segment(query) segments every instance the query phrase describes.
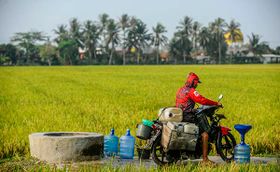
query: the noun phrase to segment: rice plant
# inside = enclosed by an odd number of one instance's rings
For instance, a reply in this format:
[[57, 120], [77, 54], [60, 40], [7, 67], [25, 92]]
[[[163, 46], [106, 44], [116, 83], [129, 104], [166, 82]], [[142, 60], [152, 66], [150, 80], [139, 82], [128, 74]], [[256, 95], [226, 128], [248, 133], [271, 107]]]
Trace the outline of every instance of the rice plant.
[[226, 126], [231, 127], [232, 131], [238, 142], [240, 138], [238, 133], [233, 128], [234, 124], [240, 123], [251, 124], [254, 128], [247, 133], [246, 142], [252, 146], [252, 155], [274, 154], [279, 155], [280, 151], [280, 132], [279, 128], [280, 122], [280, 65], [203, 65], [199, 66], [187, 65], [172, 65], [168, 66], [107, 66], [39, 67], [0, 67], [0, 159], [18, 156], [29, 156], [29, 149], [28, 134], [35, 132], [64, 131], [82, 131], [108, 134], [113, 126], [118, 136], [124, 135], [127, 128], [131, 129], [135, 135], [136, 125], [143, 119], [156, 119], [159, 108], [167, 106], [174, 106], [176, 90], [184, 84], [187, 74], [192, 71], [198, 74], [203, 82], [197, 89], [202, 95], [215, 100], [221, 92], [224, 96], [222, 102], [225, 108], [219, 111], [225, 114], [228, 119], [221, 122]]

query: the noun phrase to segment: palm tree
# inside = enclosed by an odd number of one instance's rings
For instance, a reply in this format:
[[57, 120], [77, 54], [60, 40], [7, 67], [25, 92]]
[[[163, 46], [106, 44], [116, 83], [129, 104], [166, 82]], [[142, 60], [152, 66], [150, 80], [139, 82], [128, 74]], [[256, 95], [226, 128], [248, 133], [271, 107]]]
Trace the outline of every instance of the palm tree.
[[[231, 20], [230, 23], [231, 24], [226, 24], [227, 28], [227, 33], [225, 35], [226, 38], [226, 35], [229, 35], [229, 38], [227, 42], [228, 42], [228, 45], [232, 45], [234, 43], [238, 42], [242, 42], [243, 40], [243, 35], [241, 31], [240, 30], [240, 25], [239, 23], [234, 21], [235, 20]], [[231, 54], [230, 63], [231, 63], [233, 55], [233, 50]]]
[[182, 22], [181, 20], [178, 27], [177, 25], [177, 29], [179, 30], [188, 37], [191, 35], [192, 29], [192, 19], [190, 17], [186, 16], [185, 16]]
[[81, 40], [82, 36], [81, 29], [81, 25], [78, 20], [77, 18], [72, 18], [74, 19], [71, 19], [69, 23], [70, 25], [69, 33], [71, 41], [71, 42], [75, 42], [75, 44], [71, 44], [71, 47], [76, 50], [71, 54], [70, 53], [71, 63], [71, 64], [75, 61], [76, 63], [76, 60], [74, 60], [78, 57], [79, 53], [78, 50], [80, 45], [84, 46], [84, 42], [83, 44]]
[[141, 21], [140, 19], [136, 19], [132, 21], [135, 22], [132, 26], [128, 31], [127, 42], [127, 47], [132, 48], [132, 47], [136, 48], [137, 54], [136, 52], [137, 58], [136, 56], [137, 62], [138, 65], [140, 61], [140, 54], [143, 48], [147, 47], [148, 45], [148, 41], [150, 40], [151, 34], [148, 33], [148, 30], [146, 24]]
[[198, 49], [197, 48], [197, 44], [200, 31], [201, 24], [199, 22], [195, 21], [192, 26], [191, 35], [192, 33], [192, 41], [194, 50]]
[[200, 46], [206, 51], [207, 49], [207, 45], [208, 47], [211, 38], [210, 38], [211, 36], [207, 27], [203, 27], [200, 31], [199, 34], [198, 39]]
[[70, 20], [70, 33], [69, 31], [71, 38], [75, 40], [80, 38], [81, 36], [81, 31], [80, 33], [81, 26], [77, 18], [74, 18]]
[[212, 31], [214, 35], [214, 39], [216, 39], [218, 44], [219, 64], [221, 64], [222, 46], [223, 41], [224, 43], [224, 36], [223, 38], [224, 33], [224, 29], [226, 25], [225, 20], [221, 18], [217, 18], [212, 24], [211, 22], [211, 31]]
[[70, 35], [67, 29], [67, 26], [65, 25], [60, 25], [57, 27], [58, 28], [53, 30], [56, 35], [57, 35], [55, 39], [54, 40], [57, 44], [58, 45], [57, 49], [58, 55], [59, 58], [62, 63], [67, 64], [72, 62], [67, 54], [71, 55], [69, 54], [71, 53], [66, 53], [67, 49], [69, 52], [70, 50], [66, 48], [69, 44], [70, 39]]
[[100, 15], [99, 16], [99, 35], [103, 35], [102, 42], [103, 47], [105, 47], [106, 32], [105, 30], [107, 26], [109, 18], [109, 15], [105, 13], [104, 13]]
[[192, 44], [190, 40], [186, 35], [185, 33], [181, 31], [176, 31], [174, 35], [177, 41], [177, 48], [178, 46], [180, 53], [181, 51], [181, 55], [183, 58], [183, 63], [185, 64], [187, 61], [187, 57], [190, 57], [190, 53], [192, 49]]
[[153, 35], [151, 40], [153, 45], [156, 47], [157, 53], [157, 57], [156, 62], [158, 65], [159, 61], [159, 47], [163, 45], [163, 46], [167, 44], [167, 37], [164, 35], [163, 34], [167, 31], [163, 25], [159, 23], [157, 23], [156, 27], [154, 27], [152, 28], [154, 33], [154, 35]]
[[192, 19], [190, 17], [186, 16], [185, 16], [183, 20], [183, 21], [180, 22], [178, 28], [177, 26], [178, 31], [175, 34], [175, 36], [179, 37], [180, 44], [183, 49], [183, 62], [186, 63], [187, 54], [188, 56], [190, 53], [191, 47], [190, 43], [191, 44], [190, 38], [192, 30]]
[[126, 63], [126, 53], [125, 49], [126, 49], [125, 43], [126, 35], [126, 31], [129, 26], [129, 21], [130, 19], [128, 15], [127, 14], [123, 14], [119, 20], [119, 24], [122, 30], [123, 35], [122, 42], [122, 47], [123, 61], [123, 65], [127, 64]]
[[178, 41], [178, 37], [176, 37], [174, 36], [169, 43], [169, 52], [174, 59], [174, 63], [177, 64], [177, 59], [178, 61], [177, 57], [180, 56], [180, 49], [181, 51], [180, 45], [180, 41]]
[[92, 57], [94, 56], [95, 61], [96, 59], [96, 52], [95, 52], [99, 38], [98, 32], [98, 28], [92, 21], [88, 20], [84, 23], [83, 33], [83, 37], [85, 46], [88, 51], [89, 57], [89, 61], [90, 65], [92, 62]]
[[129, 24], [130, 28], [136, 27], [135, 26], [137, 23], [139, 19], [138, 19], [134, 16], [132, 16], [129, 22]]
[[57, 36], [54, 40], [56, 43], [62, 42], [61, 41], [69, 38], [68, 32], [67, 30], [67, 26], [65, 25], [60, 25], [57, 27], [58, 28], [53, 30], [54, 32]]
[[235, 20], [231, 20], [230, 23], [231, 24], [226, 24], [227, 28], [227, 33], [229, 33], [231, 42], [233, 43], [243, 41], [243, 36], [241, 32], [240, 31], [240, 25], [239, 23], [234, 21]]
[[257, 47], [260, 41], [260, 36], [256, 34], [252, 33], [251, 32], [251, 36], [252, 37], [248, 36], [249, 42], [249, 50], [252, 51], [253, 54], [256, 55], [257, 49]]
[[270, 49], [266, 42], [260, 42], [260, 38], [261, 38], [259, 35], [252, 33], [250, 38], [250, 36], [248, 36], [249, 42], [249, 49], [254, 55], [254, 56], [258, 55], [262, 55], [261, 54], [266, 52]]
[[107, 36], [106, 43], [106, 47], [109, 47], [109, 44], [111, 44], [111, 51], [108, 64], [110, 65], [112, 64], [113, 54], [115, 50], [115, 45], [117, 45], [118, 44], [120, 39], [119, 38], [118, 31], [119, 33], [119, 28], [113, 19], [109, 19], [108, 22], [107, 27], [106, 31], [107, 29]]

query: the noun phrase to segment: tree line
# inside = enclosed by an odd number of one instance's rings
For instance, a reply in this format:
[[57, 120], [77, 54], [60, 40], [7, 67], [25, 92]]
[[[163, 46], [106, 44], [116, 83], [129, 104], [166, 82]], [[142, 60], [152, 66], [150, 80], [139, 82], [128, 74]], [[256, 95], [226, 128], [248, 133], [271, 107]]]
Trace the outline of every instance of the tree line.
[[256, 56], [266, 53], [271, 53], [280, 54], [280, 46], [275, 49], [271, 49], [267, 42], [260, 41], [261, 37], [253, 33], [248, 37], [250, 42], [245, 45], [249, 48], [242, 51], [232, 51], [229, 56], [227, 53], [229, 47], [235, 45], [239, 42], [243, 42], [243, 35], [240, 29], [240, 24], [232, 19], [228, 24], [223, 18], [218, 18], [208, 24], [208, 26], [202, 26], [198, 21], [194, 21], [191, 17], [186, 16], [179, 22], [175, 32], [170, 40], [165, 35], [167, 31], [163, 24], [157, 23], [150, 32], [146, 24], [139, 18], [125, 14], [121, 15], [117, 20], [112, 19], [108, 14], [104, 13], [99, 16], [97, 21], [88, 20], [83, 23], [76, 18], [72, 18], [68, 25], [62, 24], [53, 30], [55, 37], [52, 41], [49, 36], [41, 32], [34, 31], [15, 33], [9, 44], [0, 44], [0, 65], [89, 65], [106, 64], [111, 65], [115, 64], [119, 65], [134, 64], [160, 64], [164, 63], [181, 64], [185, 64], [196, 63], [195, 56], [201, 54], [209, 56], [214, 63], [234, 63], [235, 57], [242, 56], [250, 51]]

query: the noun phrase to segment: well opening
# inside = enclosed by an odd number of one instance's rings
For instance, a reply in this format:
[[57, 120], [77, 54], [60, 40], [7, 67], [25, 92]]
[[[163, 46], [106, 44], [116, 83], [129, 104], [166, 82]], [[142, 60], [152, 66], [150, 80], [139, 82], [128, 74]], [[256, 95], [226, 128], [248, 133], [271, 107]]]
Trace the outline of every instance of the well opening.
[[44, 136], [54, 136], [58, 137], [65, 136], [87, 136], [90, 134], [84, 133], [64, 133], [60, 132], [62, 133], [45, 133]]

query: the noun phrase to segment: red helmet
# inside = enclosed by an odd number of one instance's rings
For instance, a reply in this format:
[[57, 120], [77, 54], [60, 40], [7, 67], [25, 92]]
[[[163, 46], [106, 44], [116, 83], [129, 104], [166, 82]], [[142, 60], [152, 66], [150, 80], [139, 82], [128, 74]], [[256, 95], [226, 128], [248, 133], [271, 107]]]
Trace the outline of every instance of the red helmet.
[[200, 82], [199, 78], [195, 73], [191, 72], [190, 72], [187, 79], [186, 84], [190, 85], [191, 86], [195, 86], [198, 84], [196, 83], [201, 83], [201, 80]]

